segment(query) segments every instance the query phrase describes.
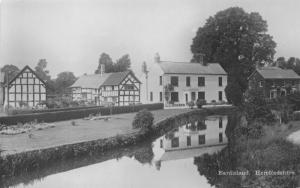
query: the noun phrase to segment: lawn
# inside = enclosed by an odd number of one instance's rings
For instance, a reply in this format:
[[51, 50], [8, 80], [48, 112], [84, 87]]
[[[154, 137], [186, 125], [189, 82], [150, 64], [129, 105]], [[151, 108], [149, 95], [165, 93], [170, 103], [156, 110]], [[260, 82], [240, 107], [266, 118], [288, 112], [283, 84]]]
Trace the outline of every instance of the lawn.
[[[134, 117], [136, 113], [130, 113], [124, 114], [112, 115], [108, 121], [102, 120], [87, 120], [81, 119], [65, 121], [50, 123], [55, 125], [52, 128], [48, 128], [43, 130], [33, 130], [27, 133], [20, 134], [14, 135], [0, 135], [1, 149], [5, 151], [2, 153], [2, 155], [14, 153], [31, 150], [53, 147], [60, 145], [69, 144], [105, 138], [114, 136], [118, 134], [129, 134], [138, 131], [133, 129], [131, 124]], [[171, 116], [185, 112], [189, 111], [189, 109], [169, 109], [167, 110], [161, 110], [151, 111], [154, 115], [154, 121], [156, 122], [165, 118]]]

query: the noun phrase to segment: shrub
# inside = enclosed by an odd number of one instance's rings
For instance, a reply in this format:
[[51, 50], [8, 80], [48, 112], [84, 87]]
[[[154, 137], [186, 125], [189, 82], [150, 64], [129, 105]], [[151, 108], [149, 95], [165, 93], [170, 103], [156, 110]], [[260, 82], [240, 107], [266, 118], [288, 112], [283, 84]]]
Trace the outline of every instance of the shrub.
[[152, 113], [145, 109], [140, 111], [139, 111], [134, 118], [133, 122], [132, 123], [133, 128], [135, 129], [139, 128], [143, 129], [147, 129], [147, 130], [151, 129], [151, 127], [153, 123], [154, 118]]
[[203, 105], [206, 105], [206, 100], [202, 99], [197, 99], [196, 104], [198, 108], [202, 108]]
[[189, 106], [192, 110], [195, 104], [193, 101], [191, 101], [186, 104]]
[[298, 121], [299, 119], [300, 121], [300, 111], [295, 111], [293, 114], [293, 119]]

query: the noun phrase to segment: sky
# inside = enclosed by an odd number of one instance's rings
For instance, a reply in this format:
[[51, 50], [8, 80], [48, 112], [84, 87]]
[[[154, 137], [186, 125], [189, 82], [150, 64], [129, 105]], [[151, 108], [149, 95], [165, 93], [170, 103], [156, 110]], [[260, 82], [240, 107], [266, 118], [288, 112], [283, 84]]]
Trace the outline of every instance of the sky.
[[129, 53], [132, 64], [132, 68], [139, 76], [141, 69], [142, 62], [146, 61], [149, 66], [153, 65], [154, 54], [158, 52], [162, 60], [179, 61], [190, 61], [191, 57], [190, 46], [198, 28], [204, 25], [207, 18], [214, 15], [219, 11], [235, 6], [241, 7], [247, 12], [259, 12], [267, 22], [269, 27], [268, 33], [273, 36], [277, 45], [275, 57], [283, 56], [288, 57], [292, 56], [299, 57], [300, 35], [300, 21], [299, 0], [167, 0], [0, 0], [0, 67], [6, 64], [13, 64], [21, 68], [28, 65], [34, 68], [39, 59], [46, 58], [51, 76], [55, 78], [58, 73], [65, 71], [72, 71], [76, 76], [93, 73], [97, 67], [99, 57], [102, 52], [108, 53], [114, 61], [124, 55]]

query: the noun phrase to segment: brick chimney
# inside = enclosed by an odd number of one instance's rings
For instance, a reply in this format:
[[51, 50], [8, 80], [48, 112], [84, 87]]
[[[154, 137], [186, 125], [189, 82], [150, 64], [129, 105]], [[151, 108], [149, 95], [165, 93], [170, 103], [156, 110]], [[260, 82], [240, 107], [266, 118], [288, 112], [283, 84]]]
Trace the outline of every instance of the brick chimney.
[[201, 53], [197, 53], [193, 56], [195, 56], [196, 63], [199, 63], [205, 66], [208, 65], [206, 64], [208, 63], [204, 62], [204, 58], [205, 54]]
[[102, 76], [105, 72], [105, 64], [100, 64], [100, 75]]

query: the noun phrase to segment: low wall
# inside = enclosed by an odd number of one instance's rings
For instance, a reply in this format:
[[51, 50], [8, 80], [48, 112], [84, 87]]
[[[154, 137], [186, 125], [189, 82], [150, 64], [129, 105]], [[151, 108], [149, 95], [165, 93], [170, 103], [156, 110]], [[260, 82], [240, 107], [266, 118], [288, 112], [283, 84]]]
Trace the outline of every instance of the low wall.
[[41, 122], [51, 122], [67, 120], [74, 119], [78, 119], [82, 118], [87, 117], [92, 114], [93, 115], [98, 114], [105, 115], [125, 113], [136, 112], [142, 110], [142, 109], [155, 110], [163, 109], [163, 104], [161, 103], [156, 103], [154, 104], [146, 104], [127, 106], [102, 107], [87, 108], [65, 111], [46, 112], [42, 113], [24, 114], [17, 115], [13, 116], [6, 116], [0, 117], [0, 126], [1, 124], [8, 125], [15, 125], [19, 123], [25, 123], [34, 121]]
[[[192, 119], [217, 114], [227, 114], [234, 113], [237, 109], [234, 107], [217, 107], [213, 109], [199, 109], [186, 112], [172, 117], [168, 117], [154, 124], [151, 132], [141, 130], [136, 133], [124, 135], [118, 135], [113, 137], [78, 143], [63, 145], [51, 148], [48, 148], [1, 156], [0, 161], [0, 187], [1, 185], [1, 180], [4, 185], [10, 184], [11, 186], [10, 178], [15, 178], [20, 175], [33, 173], [34, 174], [33, 179], [37, 178], [41, 178], [39, 174], [34, 172], [41, 171], [46, 168], [47, 172], [43, 173], [45, 176], [62, 171], [70, 170], [72, 169], [66, 169], [65, 165], [60, 171], [59, 167], [51, 168], [47, 168], [50, 166], [57, 163], [62, 163], [64, 161], [81, 157], [98, 155], [113, 150], [119, 149], [128, 146], [135, 145], [149, 139], [151, 141], [171, 130], [178, 127]], [[76, 168], [76, 164], [72, 168]], [[48, 169], [54, 169], [49, 171]]]

